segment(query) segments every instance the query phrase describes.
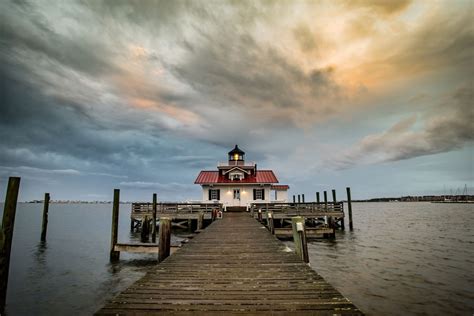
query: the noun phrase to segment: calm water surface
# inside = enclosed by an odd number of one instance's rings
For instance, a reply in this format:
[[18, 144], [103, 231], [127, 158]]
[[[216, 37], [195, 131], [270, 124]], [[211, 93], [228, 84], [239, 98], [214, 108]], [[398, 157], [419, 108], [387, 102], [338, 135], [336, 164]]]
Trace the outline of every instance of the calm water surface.
[[460, 204], [399, 203], [354, 203], [353, 207], [355, 231], [339, 233], [335, 242], [327, 241], [312, 242], [308, 245], [311, 266], [368, 315], [474, 315], [474, 229], [474, 205]]
[[[474, 280], [472, 272], [474, 264], [474, 210], [472, 205], [460, 204], [400, 203], [353, 203], [355, 231], [338, 232], [336, 241], [312, 241], [309, 245], [311, 266], [369, 315], [404, 315], [449, 314], [472, 315], [474, 311]], [[67, 314], [90, 315], [102, 305], [104, 301], [125, 288], [145, 274], [156, 262], [153, 255], [131, 254], [122, 253], [120, 263], [110, 265], [108, 258], [110, 239], [111, 205], [67, 205], [51, 204], [50, 209], [47, 245], [39, 244], [42, 204], [18, 204], [7, 303], [7, 314], [12, 315], [63, 315]], [[121, 205], [119, 242], [137, 241], [139, 236], [129, 232], [130, 205]]]

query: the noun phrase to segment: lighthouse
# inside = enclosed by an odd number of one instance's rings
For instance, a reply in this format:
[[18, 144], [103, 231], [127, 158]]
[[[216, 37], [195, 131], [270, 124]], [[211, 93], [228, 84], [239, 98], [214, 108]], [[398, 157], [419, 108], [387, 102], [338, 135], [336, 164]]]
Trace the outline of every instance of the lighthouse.
[[280, 184], [273, 170], [257, 169], [257, 164], [254, 162], [245, 162], [245, 152], [236, 145], [233, 149], [228, 152], [228, 161], [224, 163], [218, 163], [217, 170], [201, 170], [194, 183], [202, 186], [203, 200], [205, 202], [212, 201], [222, 203], [226, 209], [231, 208], [234, 210], [246, 210], [251, 203], [258, 202], [287, 202], [289, 186]]

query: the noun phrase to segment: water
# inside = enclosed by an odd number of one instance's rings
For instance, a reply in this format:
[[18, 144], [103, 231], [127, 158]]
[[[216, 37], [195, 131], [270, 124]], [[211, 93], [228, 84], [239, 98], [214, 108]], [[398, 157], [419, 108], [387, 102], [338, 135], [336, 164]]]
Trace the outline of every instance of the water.
[[[472, 275], [472, 267], [474, 263], [474, 234], [471, 227], [474, 222], [474, 210], [472, 205], [461, 204], [401, 203], [353, 203], [355, 231], [338, 232], [336, 241], [313, 241], [308, 245], [311, 265], [316, 270], [348, 298], [369, 315], [399, 315], [450, 314], [471, 315], [474, 311], [474, 279]], [[51, 204], [50, 208], [47, 246], [39, 244], [42, 210], [42, 204], [19, 204], [15, 226], [7, 303], [7, 314], [12, 315], [90, 315], [107, 300], [145, 274], [156, 263], [154, 255], [121, 253], [121, 262], [110, 265], [108, 258], [110, 239], [111, 205], [93, 205], [83, 204], [71, 205]], [[130, 205], [121, 205], [119, 228], [119, 242], [138, 241], [139, 235], [129, 233]]]
[[[121, 261], [116, 264], [109, 264], [111, 213], [112, 206], [108, 204], [102, 205], [78, 204], [50, 204], [46, 246], [39, 243], [42, 217], [42, 204], [19, 204], [17, 210], [10, 268], [9, 286], [7, 296], [7, 315], [90, 315], [100, 308], [103, 303], [144, 275], [148, 269], [156, 264], [156, 257], [151, 254], [133, 254], [121, 253]], [[139, 233], [130, 233], [130, 205], [120, 205], [119, 242], [139, 241]], [[173, 236], [173, 240], [180, 239]]]
[[311, 266], [368, 315], [472, 315], [474, 311], [474, 279], [473, 275], [474, 259], [474, 205], [462, 204], [402, 203], [353, 203], [353, 209], [355, 230], [338, 233], [336, 241], [313, 241], [308, 244]]

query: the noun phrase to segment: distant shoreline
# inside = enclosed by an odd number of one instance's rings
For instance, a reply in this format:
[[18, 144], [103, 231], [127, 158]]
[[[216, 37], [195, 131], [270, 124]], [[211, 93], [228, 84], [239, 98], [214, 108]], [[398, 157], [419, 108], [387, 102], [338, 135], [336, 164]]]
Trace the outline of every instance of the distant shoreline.
[[[412, 196], [392, 197], [388, 197], [365, 199], [352, 200], [352, 203], [381, 202], [427, 202], [449, 204], [467, 204], [474, 203], [474, 195], [444, 195], [442, 196]], [[113, 201], [92, 201], [70, 200], [51, 200], [50, 203], [53, 204], [111, 204]], [[29, 201], [23, 201], [18, 203], [33, 204], [42, 204], [44, 200], [33, 200]], [[147, 203], [151, 203], [151, 201], [121, 201], [120, 204]], [[348, 202], [345, 200], [340, 200], [343, 202]], [[287, 203], [291, 203], [290, 201]]]

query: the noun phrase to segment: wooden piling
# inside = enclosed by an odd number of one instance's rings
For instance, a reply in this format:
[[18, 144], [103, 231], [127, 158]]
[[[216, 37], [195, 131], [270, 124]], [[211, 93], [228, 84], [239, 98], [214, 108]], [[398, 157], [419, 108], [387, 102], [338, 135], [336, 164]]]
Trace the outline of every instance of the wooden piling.
[[204, 218], [204, 214], [202, 211], [198, 213], [197, 225], [197, 229], [200, 230], [204, 229], [203, 228]]
[[298, 203], [301, 203], [301, 197], [299, 193], [298, 196]]
[[319, 203], [320, 203], [320, 193], [318, 192], [316, 192], [316, 202]]
[[296, 203], [296, 198], [294, 194], [293, 197], [293, 203]]
[[146, 215], [142, 221], [141, 238], [141, 242], [149, 242], [149, 219]]
[[327, 217], [328, 221], [328, 225], [330, 229], [331, 228], [332, 229], [332, 233], [328, 234], [329, 236], [329, 238], [333, 238], [334, 239], [336, 238], [335, 231], [335, 222], [334, 217], [330, 216]]
[[[332, 193], [333, 200], [334, 206], [335, 206], [337, 202], [336, 194], [336, 190], [334, 189], [333, 188]], [[340, 220], [340, 228], [343, 230], [345, 230], [345, 226], [344, 217], [341, 217]]]
[[159, 250], [158, 255], [158, 262], [161, 262], [167, 258], [170, 254], [171, 229], [171, 218], [165, 217], [161, 217], [159, 221], [159, 242], [158, 246]]
[[155, 192], [153, 195], [153, 203], [152, 208], [153, 206], [152, 223], [152, 242], [155, 243], [156, 241], [156, 222], [157, 204], [157, 195]]
[[5, 310], [9, 271], [11, 248], [13, 234], [17, 203], [20, 181], [20, 177], [10, 177], [8, 182], [7, 191], [5, 199], [3, 218], [0, 239], [0, 315], [3, 315]]
[[273, 212], [267, 210], [266, 214], [267, 218], [267, 226], [272, 235], [273, 234], [275, 233], [274, 226]]
[[292, 218], [292, 226], [293, 236], [296, 253], [305, 263], [309, 263], [309, 258], [307, 246], [305, 227], [305, 221], [303, 217], [298, 216]]
[[325, 191], [323, 192], [324, 196], [325, 210], [326, 212], [328, 209], [328, 202], [327, 195], [327, 191]]
[[42, 224], [41, 239], [40, 237], [41, 242], [45, 242], [46, 240], [47, 231], [48, 221], [48, 215], [49, 209], [50, 195], [49, 193], [45, 193], [44, 199], [43, 216], [42, 220]]
[[188, 218], [190, 219], [187, 219], [188, 230], [191, 234], [192, 230], [192, 219]]
[[115, 245], [117, 244], [118, 238], [118, 230], [119, 212], [120, 190], [118, 189], [114, 189], [113, 205], [112, 216], [111, 237], [110, 260], [111, 261], [115, 261], [119, 260], [120, 255], [120, 251], [115, 251]]
[[353, 230], [352, 212], [351, 199], [351, 191], [350, 187], [346, 187], [347, 197], [348, 208], [349, 220], [349, 226], [350, 230]]
[[305, 196], [306, 195], [302, 194], [302, 203], [305, 203]]

